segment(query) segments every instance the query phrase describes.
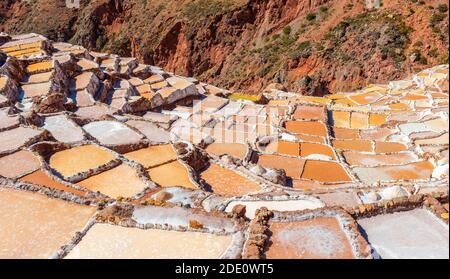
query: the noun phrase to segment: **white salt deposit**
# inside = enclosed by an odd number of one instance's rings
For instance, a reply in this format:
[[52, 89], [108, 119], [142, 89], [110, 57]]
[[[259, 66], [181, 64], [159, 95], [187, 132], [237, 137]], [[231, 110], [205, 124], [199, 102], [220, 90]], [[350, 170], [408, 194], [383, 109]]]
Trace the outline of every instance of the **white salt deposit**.
[[63, 115], [59, 115], [55, 116], [46, 117], [43, 128], [49, 131], [57, 141], [68, 143], [80, 141], [84, 140], [82, 130], [65, 116]]
[[139, 142], [143, 137], [123, 124], [119, 122], [113, 121], [96, 121], [83, 126], [83, 129], [98, 140], [100, 143], [112, 145], [117, 144], [125, 144]]
[[377, 254], [386, 259], [390, 258], [393, 259], [400, 258], [404, 259], [421, 258], [436, 258], [449, 259], [449, 227], [439, 220], [429, 212], [423, 209], [415, 209], [415, 210], [404, 212], [399, 212], [361, 219], [357, 221], [367, 235], [368, 241], [375, 250], [375, 255]]

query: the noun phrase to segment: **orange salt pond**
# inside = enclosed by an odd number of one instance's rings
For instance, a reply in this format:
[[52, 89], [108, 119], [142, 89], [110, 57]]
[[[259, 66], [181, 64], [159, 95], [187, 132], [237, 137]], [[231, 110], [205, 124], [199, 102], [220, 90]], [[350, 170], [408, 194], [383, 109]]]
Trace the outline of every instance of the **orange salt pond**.
[[40, 194], [3, 188], [0, 188], [0, 231], [0, 258], [49, 258], [57, 252], [60, 247], [66, 244], [74, 237], [76, 232], [81, 231], [87, 223], [90, 217], [94, 214], [96, 209], [94, 207], [84, 206], [56, 199], [52, 199]]
[[136, 171], [132, 168], [124, 164], [112, 169], [90, 177], [84, 180], [77, 183], [77, 184], [94, 192], [98, 191], [106, 195], [114, 198], [123, 197], [131, 197], [142, 191], [146, 188], [146, 184], [139, 177]]
[[71, 193], [76, 195], [83, 196], [87, 193], [85, 192], [65, 185], [60, 183], [55, 180], [54, 180], [44, 172], [40, 170], [36, 171], [21, 178], [20, 177], [20, 181], [28, 183], [37, 185], [41, 185], [50, 188], [60, 190]]
[[29, 151], [22, 150], [17, 152], [0, 158], [0, 175], [5, 177], [12, 178], [28, 173], [37, 169], [40, 167], [40, 161], [33, 153]]
[[368, 168], [370, 167], [359, 167], [353, 168], [353, 172], [357, 175], [360, 180], [367, 183], [372, 183], [380, 181], [407, 180], [415, 180], [430, 179], [434, 168], [433, 164], [427, 161], [418, 162], [397, 166], [387, 166]]
[[350, 128], [350, 112], [340, 111], [333, 111], [332, 114], [332, 119], [333, 125], [334, 127], [345, 128]]
[[369, 116], [368, 114], [353, 112], [352, 111], [351, 116], [350, 125], [352, 129], [364, 129], [368, 128], [369, 124]]
[[300, 156], [305, 157], [315, 154], [324, 155], [329, 157], [333, 160], [336, 160], [336, 156], [333, 150], [330, 146], [321, 144], [309, 143], [303, 142], [305, 143], [300, 143]]
[[301, 178], [327, 183], [325, 182], [348, 182], [352, 181], [351, 177], [348, 175], [341, 164], [334, 162], [325, 161], [307, 160], [305, 164], [303, 172]]
[[359, 134], [359, 130], [357, 129], [339, 128], [333, 127], [334, 137], [337, 139], [359, 139], [360, 135]]
[[152, 181], [163, 187], [181, 186], [186, 188], [195, 189], [199, 188], [190, 180], [187, 168], [177, 160], [170, 163], [165, 164], [155, 167], [149, 169], [148, 172]]
[[201, 178], [205, 180], [207, 184], [211, 187], [212, 192], [219, 195], [229, 197], [238, 196], [242, 196], [252, 192], [260, 191], [261, 187], [257, 184], [236, 173], [233, 171], [223, 168], [216, 164], [211, 164], [206, 170], [201, 173]]
[[375, 152], [378, 153], [391, 153], [403, 151], [407, 150], [408, 148], [407, 146], [401, 143], [395, 142], [376, 142], [375, 145]]
[[286, 124], [286, 128], [289, 132], [294, 133], [298, 133], [312, 135], [317, 136], [326, 137], [328, 133], [326, 127], [323, 123], [319, 122], [311, 121], [287, 121]]
[[368, 140], [333, 140], [332, 143], [333, 147], [337, 149], [346, 150], [352, 150], [366, 152], [371, 152], [373, 151], [372, 142]]
[[369, 116], [369, 124], [372, 126], [377, 126], [385, 124], [387, 120], [387, 116], [382, 114], [375, 114], [371, 113]]
[[296, 142], [280, 141], [276, 141], [278, 142], [272, 142], [268, 145], [266, 146], [265, 150], [266, 152], [270, 152], [288, 155], [299, 156], [300, 148], [300, 143]]
[[258, 164], [264, 167], [272, 168], [277, 169], [283, 169], [286, 171], [286, 175], [290, 177], [299, 179], [301, 176], [304, 164], [305, 164], [305, 160], [297, 158], [287, 157], [282, 156], [278, 155], [267, 155], [266, 154], [259, 156]]
[[295, 137], [300, 140], [303, 141], [309, 142], [320, 143], [325, 144], [326, 142], [325, 138], [324, 137], [314, 136], [302, 134], [296, 134]]
[[49, 163], [50, 167], [54, 169], [64, 176], [69, 177], [79, 173], [88, 171], [99, 167], [115, 159], [116, 159], [111, 153], [99, 147], [92, 145], [85, 145], [76, 147], [58, 152], [54, 154], [50, 157]]
[[267, 259], [349, 259], [354, 258], [353, 251], [347, 236], [342, 230], [340, 223], [335, 217], [320, 217], [308, 220], [291, 222], [270, 222], [269, 230], [273, 233], [270, 239], [270, 244], [265, 253]]
[[169, 143], [165, 145], [158, 145], [150, 146], [147, 148], [142, 149], [128, 153], [124, 154], [127, 159], [135, 161], [141, 164], [146, 168], [157, 166], [178, 159], [174, 149]]
[[248, 150], [247, 146], [245, 144], [229, 143], [213, 143], [209, 145], [208, 145], [206, 149], [207, 152], [220, 156], [226, 154], [233, 156], [242, 160], [245, 156]]
[[135, 228], [131, 228], [106, 224], [95, 224], [82, 239], [78, 245], [68, 254], [67, 259], [81, 258], [100, 259], [110, 258], [121, 259], [135, 258], [156, 259], [214, 258], [219, 258], [225, 253], [232, 242], [232, 235], [217, 235], [206, 233], [188, 231], [184, 232], [166, 230], [150, 229], [146, 230]]
[[321, 106], [316, 106], [298, 105], [295, 110], [293, 117], [295, 119], [306, 119], [317, 120], [326, 121], [326, 112], [325, 107]]

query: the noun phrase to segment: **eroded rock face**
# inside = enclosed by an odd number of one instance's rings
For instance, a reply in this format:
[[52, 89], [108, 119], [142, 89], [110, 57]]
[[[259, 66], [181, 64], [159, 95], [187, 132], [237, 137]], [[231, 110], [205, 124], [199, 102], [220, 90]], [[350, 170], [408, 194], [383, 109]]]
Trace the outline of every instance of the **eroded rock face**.
[[54, 94], [50, 94], [43, 97], [37, 97], [33, 98], [33, 104], [32, 108], [35, 112], [40, 113], [54, 113], [62, 111], [66, 110], [65, 109], [65, 97], [63, 94], [57, 93], [52, 93]]

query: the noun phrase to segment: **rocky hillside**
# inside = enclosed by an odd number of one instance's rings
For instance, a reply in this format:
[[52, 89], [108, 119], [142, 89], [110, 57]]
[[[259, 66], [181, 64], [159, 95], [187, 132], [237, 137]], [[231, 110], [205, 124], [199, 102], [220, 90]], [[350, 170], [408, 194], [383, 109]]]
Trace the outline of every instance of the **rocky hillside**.
[[62, 0], [5, 0], [0, 2], [0, 31], [11, 33], [37, 32], [57, 41], [68, 41], [95, 50], [108, 51], [124, 56], [135, 56], [142, 62], [163, 67], [178, 74], [196, 77], [219, 86], [247, 92], [257, 92], [273, 82], [290, 90], [313, 95], [322, 95], [331, 92], [353, 90], [370, 83], [377, 83], [405, 77], [420, 69], [448, 62], [448, 6], [445, 1], [393, 0], [389, 1], [359, 0], [122, 0], [103, 0], [93, 1], [81, 0], [80, 9], [68, 9]]

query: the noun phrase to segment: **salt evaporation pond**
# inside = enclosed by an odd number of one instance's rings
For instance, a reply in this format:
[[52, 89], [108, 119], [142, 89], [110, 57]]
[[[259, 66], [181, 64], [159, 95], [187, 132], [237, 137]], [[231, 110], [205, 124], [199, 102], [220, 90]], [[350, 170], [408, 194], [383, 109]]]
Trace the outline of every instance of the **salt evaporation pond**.
[[184, 232], [153, 229], [144, 230], [142, 229], [117, 226], [106, 224], [95, 224], [88, 232], [81, 241], [68, 255], [65, 259], [137, 259], [141, 258], [150, 259], [181, 259], [192, 258], [197, 259], [220, 258], [225, 253], [232, 242], [232, 235], [216, 235], [207, 233], [195, 232]]

